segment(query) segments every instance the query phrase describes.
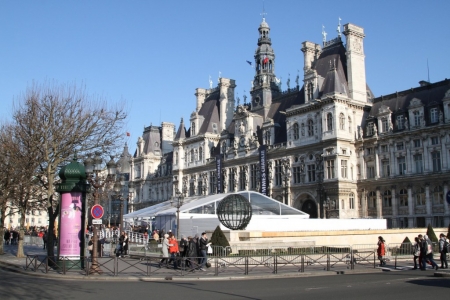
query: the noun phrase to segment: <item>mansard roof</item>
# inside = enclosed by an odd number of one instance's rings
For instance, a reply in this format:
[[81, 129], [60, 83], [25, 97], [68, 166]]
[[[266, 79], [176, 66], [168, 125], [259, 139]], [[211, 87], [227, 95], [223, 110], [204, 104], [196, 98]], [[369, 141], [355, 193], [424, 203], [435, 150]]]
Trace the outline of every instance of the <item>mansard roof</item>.
[[289, 89], [288, 91], [281, 93], [278, 97], [274, 98], [269, 111], [267, 117], [273, 119], [274, 123], [280, 125], [275, 127], [275, 139], [274, 143], [281, 143], [287, 141], [286, 130], [286, 115], [280, 112], [285, 112], [289, 108], [295, 105], [300, 105], [305, 103], [304, 94], [304, 90], [303, 86], [300, 90], [297, 88]]
[[[144, 142], [144, 146], [143, 149], [142, 154], [146, 155], [144, 154], [154, 153], [155, 150], [160, 150], [161, 140], [161, 127], [155, 126], [150, 125], [150, 126], [144, 128], [144, 132], [142, 138]], [[137, 150], [134, 155], [134, 157], [137, 157]]]
[[198, 134], [213, 133], [214, 131], [212, 125], [214, 123], [218, 125], [220, 120], [219, 117], [219, 99], [210, 99], [203, 104], [198, 114], [204, 117], [204, 120], [202, 125], [200, 129], [199, 130]]
[[183, 119], [182, 117], [180, 124], [180, 125], [176, 134], [175, 139], [177, 140], [186, 138], [186, 128], [185, 128]]
[[450, 79], [445, 79], [445, 80], [431, 84], [426, 84], [422, 86], [384, 96], [379, 97], [374, 99], [372, 107], [370, 112], [370, 116], [377, 116], [382, 105], [387, 106], [395, 114], [407, 112], [412, 100], [415, 99], [419, 99], [425, 108], [436, 105], [442, 105], [442, 100], [445, 98], [446, 92], [450, 90]]
[[340, 81], [347, 84], [348, 80], [347, 73], [347, 67], [346, 50], [339, 38], [334, 43], [324, 47], [319, 57], [313, 66], [316, 71], [321, 77], [326, 78], [327, 75], [330, 69], [335, 66]]

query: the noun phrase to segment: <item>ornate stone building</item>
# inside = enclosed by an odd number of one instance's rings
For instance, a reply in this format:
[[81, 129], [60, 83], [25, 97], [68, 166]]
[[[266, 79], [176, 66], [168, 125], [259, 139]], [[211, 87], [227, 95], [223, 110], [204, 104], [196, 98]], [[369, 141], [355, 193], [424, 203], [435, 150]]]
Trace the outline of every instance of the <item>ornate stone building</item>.
[[[232, 79], [220, 78], [216, 88], [196, 90], [196, 107], [190, 118], [187, 131], [183, 119], [173, 140], [172, 190], [168, 181], [162, 193], [169, 196], [179, 192], [186, 196], [199, 196], [223, 192], [250, 190], [259, 191], [261, 187], [260, 146], [267, 146], [267, 195], [310, 214], [311, 218], [387, 218], [389, 227], [422, 227], [430, 223], [436, 226], [446, 226], [450, 222], [448, 204], [444, 201], [448, 188], [450, 138], [449, 134], [450, 114], [450, 80], [432, 84], [423, 82], [420, 87], [379, 98], [374, 97], [365, 79], [364, 29], [350, 23], [344, 26], [345, 45], [339, 25], [337, 37], [327, 42], [325, 33], [322, 45], [309, 42], [302, 43], [304, 62], [302, 84], [298, 75], [292, 88], [288, 78], [287, 90], [282, 90], [280, 82], [275, 73], [276, 61], [268, 24], [264, 18], [258, 29], [259, 34], [254, 59], [255, 70], [249, 102], [241, 105], [234, 95], [235, 83]], [[144, 160], [139, 158], [142, 152], [139, 145], [133, 168], [137, 168]], [[222, 168], [216, 168], [219, 160]]]

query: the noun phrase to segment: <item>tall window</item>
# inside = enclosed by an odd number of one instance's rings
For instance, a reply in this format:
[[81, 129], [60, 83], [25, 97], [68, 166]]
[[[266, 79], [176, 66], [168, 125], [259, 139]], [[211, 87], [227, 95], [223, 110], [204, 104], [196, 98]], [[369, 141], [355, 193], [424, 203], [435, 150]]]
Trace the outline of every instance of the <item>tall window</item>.
[[264, 136], [265, 145], [270, 145], [270, 141], [271, 137], [270, 130], [266, 130]]
[[387, 118], [383, 118], [381, 121], [382, 128], [382, 132], [387, 132], [389, 131], [389, 127], [388, 120]]
[[141, 166], [139, 165], [135, 165], [134, 168], [134, 178], [141, 178]]
[[333, 118], [331, 113], [328, 113], [327, 116], [327, 129], [328, 131], [332, 131], [333, 130], [333, 126], [332, 121], [333, 123]]
[[414, 158], [414, 161], [415, 171], [418, 175], [419, 174], [423, 173], [423, 169], [422, 154], [415, 154], [413, 158]]
[[431, 123], [437, 123], [439, 121], [439, 117], [438, 110], [437, 108], [431, 108], [430, 111], [430, 119]]
[[217, 180], [216, 176], [216, 172], [214, 171], [210, 171], [209, 175], [209, 193], [211, 194], [215, 194], [217, 190], [216, 187], [217, 183], [216, 180]]
[[383, 207], [392, 207], [392, 197], [391, 192], [390, 190], [386, 190], [383, 194]]
[[308, 166], [307, 164], [308, 180], [310, 182], [315, 182], [316, 180], [316, 173], [315, 164], [309, 164]]
[[347, 178], [347, 160], [341, 160], [341, 177], [343, 178]]
[[419, 139], [414, 139], [413, 144], [414, 142], [414, 147], [416, 148], [421, 147], [421, 140]]
[[375, 169], [373, 165], [368, 165], [367, 168], [367, 179], [371, 179], [375, 178]]
[[431, 137], [431, 144], [434, 145], [438, 145], [439, 143], [439, 137], [435, 136]]
[[377, 192], [373, 191], [368, 194], [368, 204], [369, 208], [375, 208], [377, 207], [376, 203], [377, 205], [376, 197], [376, 193]]
[[354, 195], [355, 194], [351, 193], [349, 195], [349, 207], [350, 209], [354, 209], [355, 208], [354, 201], [355, 201], [354, 199]]
[[201, 180], [200, 179], [197, 183], [197, 195], [202, 195], [203, 193], [203, 181]]
[[194, 162], [195, 160], [195, 153], [193, 149], [190, 151], [190, 162]]
[[408, 199], [407, 190], [405, 189], [401, 189], [399, 193], [399, 200], [400, 206], [408, 206]]
[[313, 98], [313, 85], [310, 81], [310, 83], [308, 83], [307, 88], [307, 98], [308, 100], [312, 100]]
[[406, 162], [405, 157], [399, 157], [398, 159], [398, 163], [399, 175], [405, 175], [406, 173]]
[[368, 123], [366, 132], [367, 134], [367, 136], [372, 136], [374, 133], [374, 124], [375, 123], [371, 122], [369, 123]]
[[351, 117], [348, 117], [348, 129], [349, 133], [352, 133], [352, 121]]
[[422, 125], [420, 123], [420, 113], [418, 111], [414, 111], [413, 113], [414, 121], [414, 126], [418, 126]]
[[245, 168], [244, 166], [240, 166], [239, 169], [239, 190], [245, 190], [246, 188], [245, 184], [246, 180]]
[[404, 129], [404, 117], [403, 115], [399, 115], [396, 117], [396, 121], [397, 129], [400, 130]]
[[434, 151], [436, 152], [432, 152], [432, 158], [433, 168], [433, 172], [437, 172], [441, 171], [441, 165], [440, 152], [438, 151]]
[[416, 205], [418, 206], [422, 206], [426, 204], [426, 198], [425, 189], [421, 187], [417, 189], [415, 194], [416, 198]]
[[228, 175], [229, 183], [228, 181], [229, 192], [233, 192], [235, 189], [235, 180], [236, 172], [234, 168], [230, 168], [229, 177]]
[[191, 134], [194, 135], [196, 134], [196, 131], [195, 122], [192, 122], [191, 125]]
[[389, 162], [387, 159], [386, 161], [382, 161], [382, 176], [385, 177], [389, 177], [390, 175], [390, 167]]
[[282, 184], [282, 168], [281, 161], [279, 160], [275, 160], [275, 186], [281, 186]]
[[313, 136], [314, 134], [314, 125], [313, 120], [309, 119], [311, 120], [308, 120], [307, 125], [308, 123], [308, 136]]
[[330, 179], [335, 177], [334, 160], [328, 160], [327, 163], [327, 178]]
[[203, 161], [203, 149], [201, 146], [198, 151], [199, 154], [198, 155], [199, 161]]
[[178, 163], [178, 152], [175, 152], [175, 160], [174, 164], [177, 165]]
[[436, 186], [433, 191], [433, 204], [442, 204], [444, 203], [443, 190], [442, 186]]
[[345, 130], [345, 117], [343, 113], [340, 113], [339, 118], [339, 122], [340, 130]]
[[298, 140], [299, 138], [299, 127], [298, 123], [294, 123], [293, 128], [293, 136], [294, 140]]
[[250, 189], [252, 190], [256, 190], [257, 186], [257, 164], [251, 164], [250, 167]]
[[190, 196], [194, 196], [195, 194], [195, 186], [193, 180], [191, 183], [190, 181], [189, 190], [189, 194]]
[[300, 166], [297, 166], [293, 167], [294, 184], [298, 184], [301, 183], [301, 179], [300, 174], [301, 176], [301, 170]]

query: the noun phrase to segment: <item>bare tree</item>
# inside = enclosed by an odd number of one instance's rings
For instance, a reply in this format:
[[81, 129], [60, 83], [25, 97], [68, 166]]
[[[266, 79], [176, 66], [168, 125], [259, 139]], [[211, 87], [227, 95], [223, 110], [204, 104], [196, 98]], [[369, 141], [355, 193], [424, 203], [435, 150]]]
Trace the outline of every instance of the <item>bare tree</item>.
[[[92, 96], [87, 94], [84, 87], [61, 85], [54, 83], [39, 85], [34, 83], [15, 104], [13, 119], [18, 128], [21, 139], [29, 141], [27, 145], [30, 151], [37, 150], [36, 159], [38, 165], [35, 175], [45, 193], [42, 197], [46, 205], [49, 218], [48, 237], [48, 245], [53, 245], [54, 224], [59, 212], [59, 198], [55, 190], [55, 184], [59, 181], [58, 173], [59, 169], [70, 161], [75, 153], [84, 154], [99, 150], [105, 153], [115, 153], [123, 141], [124, 134], [123, 127], [126, 116], [123, 103], [110, 106], [100, 97]], [[50, 246], [47, 251], [48, 256], [54, 256], [54, 248]]]
[[39, 152], [32, 148], [29, 141], [22, 138], [21, 133], [17, 125], [3, 126], [0, 136], [1, 149], [5, 157], [0, 161], [4, 163], [4, 167], [8, 168], [4, 182], [4, 186], [3, 190], [6, 197], [7, 203], [10, 203], [8, 208], [11, 214], [19, 213], [20, 217], [18, 244], [18, 248], [17, 257], [24, 257], [23, 248], [23, 238], [25, 225], [26, 213], [33, 204], [40, 201], [39, 196], [43, 193], [39, 193], [39, 182], [35, 176], [37, 170], [39, 165], [37, 160]]

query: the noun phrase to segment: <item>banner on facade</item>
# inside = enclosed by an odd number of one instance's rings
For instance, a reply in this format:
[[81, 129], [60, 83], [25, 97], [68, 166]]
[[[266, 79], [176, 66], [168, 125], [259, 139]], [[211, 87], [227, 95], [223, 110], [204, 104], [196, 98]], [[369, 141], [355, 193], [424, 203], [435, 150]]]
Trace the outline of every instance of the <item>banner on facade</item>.
[[259, 148], [259, 159], [260, 179], [260, 193], [267, 195], [267, 146], [262, 144]]
[[219, 153], [219, 155], [216, 155], [216, 175], [217, 181], [216, 179], [217, 185], [217, 194], [222, 193], [222, 166], [223, 160], [222, 162], [222, 157]]
[[82, 198], [82, 193], [77, 192], [61, 193], [61, 214], [60, 231], [59, 242], [60, 256], [76, 257], [80, 257], [81, 240], [84, 236], [82, 229], [82, 211], [83, 207]]

